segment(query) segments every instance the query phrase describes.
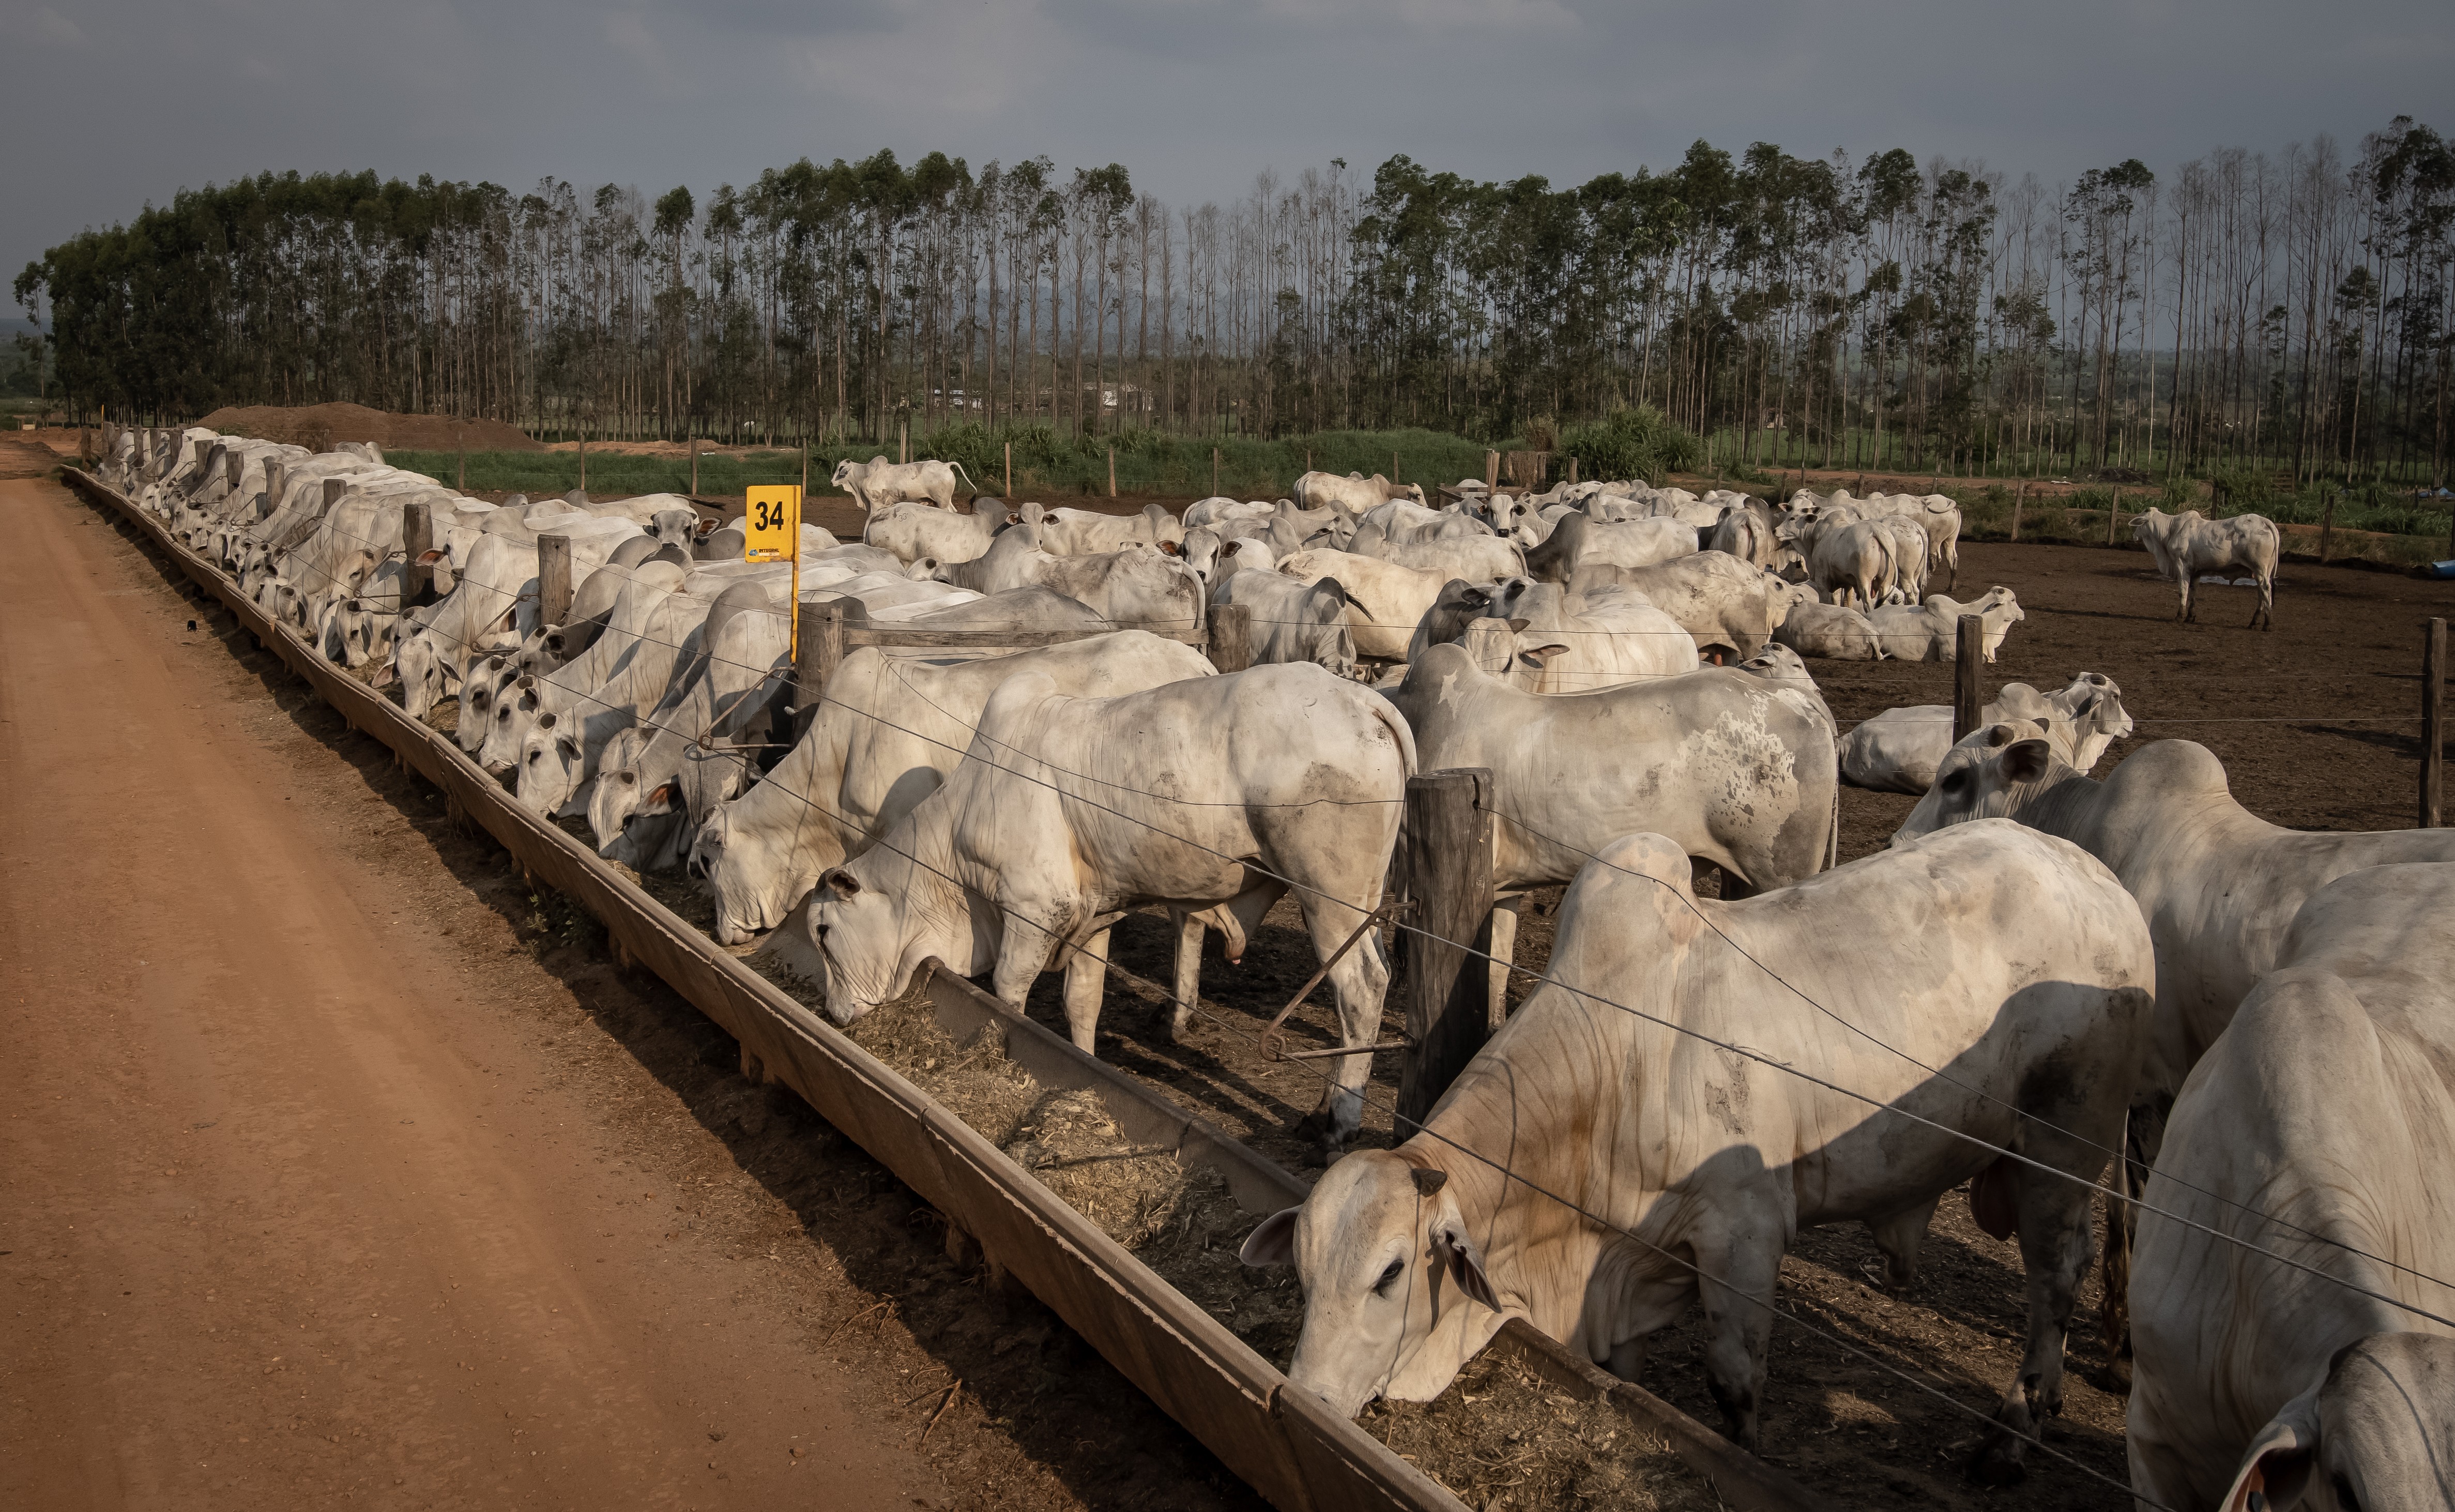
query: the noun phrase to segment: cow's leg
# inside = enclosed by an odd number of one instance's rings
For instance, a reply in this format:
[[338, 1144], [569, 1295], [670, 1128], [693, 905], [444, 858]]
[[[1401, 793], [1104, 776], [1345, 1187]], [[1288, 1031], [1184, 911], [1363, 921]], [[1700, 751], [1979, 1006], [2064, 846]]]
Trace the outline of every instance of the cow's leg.
[[2185, 568], [2178, 568], [2178, 576], [2180, 583], [2180, 610], [2178, 617], [2181, 622], [2191, 622], [2195, 613], [2194, 574]]
[[1916, 1280], [1919, 1252], [1940, 1196], [1886, 1218], [1870, 1221], [1868, 1226], [1875, 1242], [1885, 1262], [1884, 1287], [1896, 1293], [1907, 1292]]
[[1491, 958], [1488, 971], [1488, 1023], [1495, 1027], [1505, 1019], [1515, 936], [1526, 898], [1523, 894], [1495, 900], [1491, 917], [1489, 953]]
[[[2096, 1154], [2078, 1139], [2057, 1136], [2030, 1141], [2026, 1154], [2050, 1165], [2048, 1170], [2021, 1164], [2011, 1171], [2019, 1238], [2023, 1259], [2028, 1304], [2028, 1341], [2023, 1360], [1994, 1418], [1998, 1429], [1988, 1435], [1971, 1467], [1972, 1478], [1988, 1484], [2010, 1484], [2024, 1477], [2025, 1440], [2037, 1437], [2043, 1420], [2061, 1412], [2063, 1356], [2075, 1297], [2092, 1254], [2091, 1188], [2070, 1176], [2092, 1176], [2097, 1167], [2087, 1157]], [[2051, 1111], [2040, 1116], [2062, 1122]]]
[[1087, 1054], [1094, 1053], [1096, 1031], [1104, 995], [1110, 938], [1110, 930], [1102, 929], [1076, 947], [1066, 964], [1064, 996], [1065, 1010], [1071, 1040], [1077, 1048]]
[[[1375, 932], [1369, 932], [1328, 973], [1337, 1004], [1342, 1046], [1369, 1047], [1378, 1037], [1390, 974]], [[1371, 1070], [1371, 1055], [1361, 1053], [1338, 1058], [1334, 1079], [1325, 1085], [1320, 1104], [1295, 1126], [1298, 1138], [1318, 1138], [1331, 1153], [1341, 1149], [1360, 1126], [1363, 1094]], [[1348, 897], [1365, 896], [1353, 905], [1333, 902], [1337, 890], [1309, 887], [1299, 893], [1306, 923], [1318, 960], [1329, 960], [1380, 899], [1377, 877], [1368, 888], [1345, 890]]]
[[1174, 999], [1167, 1020], [1167, 1037], [1171, 1042], [1183, 1041], [1199, 993], [1201, 950], [1207, 931], [1206, 927], [1189, 910], [1170, 910], [1177, 928], [1177, 942], [1175, 954]]
[[1779, 1264], [1786, 1243], [1788, 1226], [1773, 1195], [1757, 1183], [1733, 1195], [1733, 1201], [1689, 1236], [1700, 1280], [1698, 1292], [1708, 1339], [1705, 1360], [1709, 1389], [1723, 1413], [1730, 1437], [1752, 1453], [1759, 1447], [1758, 1414]]
[[2257, 601], [2251, 618], [2251, 626], [2273, 630], [2273, 572], [2262, 572], [2258, 576]]

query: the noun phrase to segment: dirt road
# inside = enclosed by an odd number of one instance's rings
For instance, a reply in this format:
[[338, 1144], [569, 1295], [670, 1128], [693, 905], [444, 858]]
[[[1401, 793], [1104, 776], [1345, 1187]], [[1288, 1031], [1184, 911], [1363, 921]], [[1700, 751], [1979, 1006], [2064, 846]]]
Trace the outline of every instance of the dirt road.
[[10, 1049], [0, 1057], [0, 1272], [11, 1299], [0, 1330], [0, 1487], [20, 1506], [551, 1506], [1242, 1504], [1243, 1489], [1028, 1302], [1013, 1317], [963, 1286], [906, 1193], [812, 1117], [734, 1076], [732, 1043], [653, 981], [618, 973], [590, 945], [587, 920], [511, 878], [491, 847], [454, 829], [436, 796], [314, 703], [229, 625], [175, 594], [121, 532], [51, 482], [0, 481], [0, 999]]

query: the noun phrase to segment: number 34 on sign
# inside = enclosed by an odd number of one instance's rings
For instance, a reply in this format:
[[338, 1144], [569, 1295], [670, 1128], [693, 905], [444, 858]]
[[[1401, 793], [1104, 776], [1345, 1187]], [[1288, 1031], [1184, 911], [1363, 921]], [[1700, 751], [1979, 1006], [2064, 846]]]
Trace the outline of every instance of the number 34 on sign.
[[797, 485], [753, 486], [746, 492], [746, 512], [742, 521], [746, 562], [798, 561], [802, 490]]

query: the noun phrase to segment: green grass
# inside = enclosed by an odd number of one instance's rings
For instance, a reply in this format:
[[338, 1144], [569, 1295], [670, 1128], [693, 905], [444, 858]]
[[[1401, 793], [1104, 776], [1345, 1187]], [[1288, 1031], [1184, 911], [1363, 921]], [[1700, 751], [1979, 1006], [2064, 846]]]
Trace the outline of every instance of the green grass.
[[[1004, 490], [1004, 448], [1013, 445], [1015, 494], [1022, 498], [1056, 499], [1107, 494], [1109, 449], [1114, 447], [1120, 494], [1199, 497], [1212, 493], [1212, 448], [1219, 449], [1218, 490], [1239, 497], [1282, 497], [1309, 462], [1320, 471], [1389, 474], [1394, 454], [1401, 481], [1432, 486], [1483, 475], [1485, 443], [1429, 431], [1333, 432], [1278, 441], [1178, 436], [1139, 430], [1077, 441], [1042, 425], [988, 428], [959, 424], [913, 441], [915, 457], [958, 461], [981, 492], [996, 494]], [[578, 484], [578, 459], [575, 452], [474, 452], [466, 454], [468, 489], [559, 495]], [[687, 491], [689, 461], [592, 451], [588, 460], [588, 491], [607, 494]], [[747, 485], [799, 482], [801, 453], [781, 449], [736, 457], [702, 454], [699, 491], [709, 495], [739, 494]], [[864, 443], [812, 449], [809, 469], [814, 496], [831, 493], [826, 481], [842, 458], [863, 460], [894, 450]], [[460, 459], [457, 453], [402, 450], [386, 454], [394, 464], [453, 484]]]

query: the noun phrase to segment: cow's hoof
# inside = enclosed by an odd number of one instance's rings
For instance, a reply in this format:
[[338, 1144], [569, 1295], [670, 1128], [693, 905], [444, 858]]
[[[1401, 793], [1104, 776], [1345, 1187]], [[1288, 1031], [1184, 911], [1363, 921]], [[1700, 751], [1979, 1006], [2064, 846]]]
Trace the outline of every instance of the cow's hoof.
[[2005, 1487], [2020, 1483], [2025, 1480], [2026, 1472], [2021, 1457], [2022, 1443], [2000, 1430], [1991, 1430], [1986, 1441], [1972, 1460], [1967, 1469], [1968, 1479], [1978, 1484], [1992, 1487]]

